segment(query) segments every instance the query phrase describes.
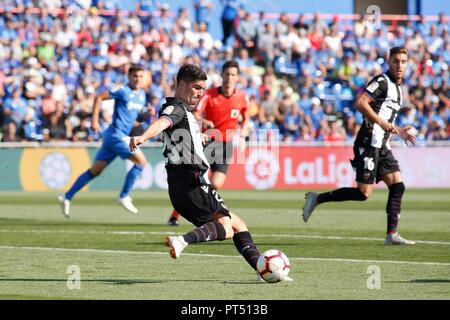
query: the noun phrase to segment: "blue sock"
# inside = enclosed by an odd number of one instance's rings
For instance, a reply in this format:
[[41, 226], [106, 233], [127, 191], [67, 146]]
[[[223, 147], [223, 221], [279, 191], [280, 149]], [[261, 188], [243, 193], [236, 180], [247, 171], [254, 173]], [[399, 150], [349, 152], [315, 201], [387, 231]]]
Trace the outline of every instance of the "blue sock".
[[120, 193], [120, 198], [123, 198], [127, 196], [131, 190], [137, 178], [141, 173], [142, 172], [144, 167], [140, 165], [135, 164], [128, 172], [125, 181], [124, 185]]
[[93, 179], [94, 177], [90, 171], [91, 170], [87, 170], [77, 178], [77, 179], [70, 189], [66, 192], [65, 197], [66, 199], [71, 200], [77, 192], [81, 189]]

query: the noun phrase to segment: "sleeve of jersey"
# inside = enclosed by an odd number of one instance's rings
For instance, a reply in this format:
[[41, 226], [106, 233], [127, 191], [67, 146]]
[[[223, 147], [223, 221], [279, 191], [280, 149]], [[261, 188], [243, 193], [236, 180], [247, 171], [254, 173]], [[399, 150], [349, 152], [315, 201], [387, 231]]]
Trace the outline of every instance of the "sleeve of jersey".
[[383, 76], [379, 76], [372, 79], [372, 80], [366, 87], [364, 91], [367, 95], [368, 95], [374, 100], [384, 97], [387, 89], [387, 84], [386, 80]]
[[120, 99], [122, 97], [123, 93], [123, 87], [118, 87], [120, 88], [115, 88], [110, 90], [109, 93], [110, 97], [113, 99]]
[[181, 122], [184, 117], [185, 113], [184, 109], [182, 107], [178, 106], [169, 105], [164, 108], [160, 113], [160, 118], [164, 117], [170, 120], [171, 124], [171, 126], [174, 126]]

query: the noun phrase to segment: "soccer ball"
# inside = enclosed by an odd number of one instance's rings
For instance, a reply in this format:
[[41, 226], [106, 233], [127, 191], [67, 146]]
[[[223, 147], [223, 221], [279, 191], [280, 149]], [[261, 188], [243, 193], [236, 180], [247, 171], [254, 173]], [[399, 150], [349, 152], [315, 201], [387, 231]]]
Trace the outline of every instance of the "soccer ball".
[[278, 250], [268, 250], [261, 254], [257, 262], [257, 270], [260, 275], [266, 282], [273, 283], [283, 281], [288, 274], [290, 270], [290, 263], [287, 257], [282, 251]]

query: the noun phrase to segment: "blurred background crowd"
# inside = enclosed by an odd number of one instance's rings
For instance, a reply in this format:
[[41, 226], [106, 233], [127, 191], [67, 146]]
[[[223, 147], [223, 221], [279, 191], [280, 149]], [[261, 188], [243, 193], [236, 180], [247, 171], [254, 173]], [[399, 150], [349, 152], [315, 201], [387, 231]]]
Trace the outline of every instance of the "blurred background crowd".
[[[266, 139], [267, 132], [276, 132], [275, 139], [286, 142], [309, 141], [343, 141], [352, 142], [362, 122], [362, 116], [352, 107], [356, 96], [371, 78], [387, 70], [387, 56], [390, 46], [405, 46], [409, 51], [409, 61], [404, 83], [404, 106], [397, 120], [398, 125], [412, 125], [417, 131], [418, 140], [423, 142], [449, 139], [449, 80], [450, 50], [449, 21], [443, 13], [439, 15], [438, 21], [430, 21], [424, 16], [418, 21], [394, 24], [378, 23], [366, 15], [354, 20], [344, 20], [337, 16], [325, 20], [319, 13], [309, 15], [281, 13], [275, 17], [262, 12], [249, 12], [237, 1], [222, 1], [220, 9], [209, 1], [194, 1], [185, 7], [171, 8], [168, 4], [144, 0], [137, 2], [135, 11], [121, 11], [108, 1], [87, 2], [70, 0], [49, 0], [36, 2], [31, 0], [1, 0], [3, 9], [0, 13], [0, 131], [1, 141], [98, 141], [102, 132], [94, 133], [90, 128], [93, 103], [96, 93], [127, 82], [126, 71], [130, 63], [140, 63], [151, 72], [151, 82], [146, 90], [148, 105], [135, 129], [137, 133], [154, 121], [164, 97], [173, 95], [175, 74], [183, 63], [195, 63], [205, 69], [208, 75], [208, 87], [221, 85], [220, 69], [226, 60], [236, 59], [242, 68], [239, 88], [246, 92], [249, 100], [250, 141]], [[210, 10], [222, 10], [223, 37], [213, 37], [209, 30]], [[101, 117], [102, 130], [107, 128], [112, 119], [113, 105], [107, 102], [102, 104]]]

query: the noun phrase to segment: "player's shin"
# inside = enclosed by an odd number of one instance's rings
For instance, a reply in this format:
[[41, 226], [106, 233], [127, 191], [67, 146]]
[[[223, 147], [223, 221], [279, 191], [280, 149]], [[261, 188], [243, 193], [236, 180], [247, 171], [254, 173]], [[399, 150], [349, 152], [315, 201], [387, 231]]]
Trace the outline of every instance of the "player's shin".
[[77, 192], [81, 189], [92, 180], [95, 176], [89, 171], [91, 170], [86, 170], [85, 172], [80, 175], [70, 189], [66, 192], [65, 197], [66, 199], [71, 200]]
[[403, 182], [393, 184], [389, 186], [389, 193], [388, 200], [386, 208], [387, 216], [387, 234], [395, 234], [397, 231], [398, 222], [400, 217], [402, 196], [403, 196], [405, 189]]
[[354, 201], [363, 201], [367, 200], [367, 196], [363, 193], [357, 188], [350, 188], [342, 188], [334, 190], [329, 192], [323, 193], [318, 195], [317, 200], [318, 203], [331, 202]]
[[183, 236], [184, 240], [189, 244], [194, 243], [204, 242], [217, 240], [221, 241], [226, 239], [226, 233], [225, 229], [222, 224], [216, 221], [210, 221], [199, 227], [189, 232]]
[[127, 173], [124, 185], [120, 193], [120, 198], [123, 198], [127, 196], [130, 192], [137, 178], [142, 172], [144, 168], [143, 166], [135, 164]]
[[251, 234], [247, 231], [243, 231], [234, 234], [233, 239], [235, 246], [240, 254], [241, 254], [252, 268], [256, 270], [257, 262], [260, 255], [258, 250], [256, 246], [253, 241]]

